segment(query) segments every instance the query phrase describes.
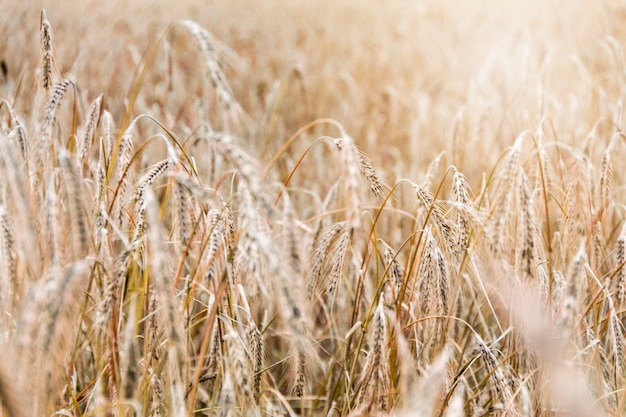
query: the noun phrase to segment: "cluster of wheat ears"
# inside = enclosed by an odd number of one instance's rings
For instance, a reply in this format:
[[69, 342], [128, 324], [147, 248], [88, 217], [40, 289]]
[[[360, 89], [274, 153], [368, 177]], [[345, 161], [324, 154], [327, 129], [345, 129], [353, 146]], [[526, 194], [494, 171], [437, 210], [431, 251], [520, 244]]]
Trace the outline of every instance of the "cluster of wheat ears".
[[[190, 19], [174, 23], [139, 57], [123, 111], [111, 112], [106, 95], [81, 89], [81, 80], [65, 78], [57, 61], [51, 23], [41, 12], [39, 56], [32, 105], [20, 113], [10, 96], [0, 100], [0, 345], [0, 415], [137, 416], [356, 416], [367, 415], [432, 416], [572, 416], [621, 415], [626, 411], [624, 325], [626, 310], [626, 226], [624, 221], [626, 136], [621, 129], [622, 100], [613, 103], [613, 115], [598, 118], [586, 135], [572, 140], [560, 136], [549, 116], [515, 136], [491, 166], [477, 165], [466, 175], [445, 151], [419, 170], [421, 178], [385, 180], [377, 163], [388, 159], [365, 155], [345, 125], [332, 118], [314, 118], [283, 136], [279, 112], [299, 111], [277, 104], [285, 94], [278, 83], [267, 93], [265, 118], [251, 117], [230, 87], [228, 65], [238, 58], [205, 28]], [[182, 104], [178, 115], [157, 110], [186, 75], [195, 99]], [[471, 122], [461, 111], [455, 123], [453, 153], [461, 149]], [[291, 86], [304, 85], [305, 71], [295, 66], [287, 78]], [[622, 56], [618, 43], [608, 41], [616, 57]]]

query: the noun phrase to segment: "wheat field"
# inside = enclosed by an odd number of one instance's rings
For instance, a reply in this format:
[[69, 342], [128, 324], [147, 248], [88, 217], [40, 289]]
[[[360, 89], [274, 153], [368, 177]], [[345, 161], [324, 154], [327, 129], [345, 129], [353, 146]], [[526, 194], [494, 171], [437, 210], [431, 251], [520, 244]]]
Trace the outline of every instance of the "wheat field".
[[626, 416], [626, 133], [622, 130], [626, 84], [626, 5], [619, 1], [397, 0], [191, 1], [1, 0], [0, 5], [0, 174], [0, 292], [0, 416], [393, 416], [404, 417], [511, 416]]

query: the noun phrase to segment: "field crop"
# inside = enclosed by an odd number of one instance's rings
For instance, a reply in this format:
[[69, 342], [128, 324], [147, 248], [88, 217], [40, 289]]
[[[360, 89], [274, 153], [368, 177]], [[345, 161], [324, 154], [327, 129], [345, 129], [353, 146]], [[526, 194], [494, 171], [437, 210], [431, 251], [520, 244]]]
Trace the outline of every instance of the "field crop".
[[0, 283], [0, 416], [440, 416], [626, 416], [626, 133], [622, 130], [626, 84], [626, 6], [618, 1], [385, 1], [124, 1], [2, 1], [0, 9]]

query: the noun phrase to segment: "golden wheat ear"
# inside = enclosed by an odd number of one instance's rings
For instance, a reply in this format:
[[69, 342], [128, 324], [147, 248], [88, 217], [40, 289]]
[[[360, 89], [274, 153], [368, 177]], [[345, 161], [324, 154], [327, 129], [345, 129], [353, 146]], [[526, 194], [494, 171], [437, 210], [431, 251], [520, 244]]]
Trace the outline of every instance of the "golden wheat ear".
[[626, 301], [626, 225], [625, 223], [615, 245], [616, 259], [616, 269], [617, 269], [615, 281], [616, 289], [616, 297], [617, 305], [621, 311], [622, 310]]
[[40, 86], [44, 92], [44, 96], [47, 102], [52, 88], [54, 84], [53, 73], [55, 62], [53, 40], [51, 25], [43, 8], [41, 14], [40, 26], [41, 60], [41, 71]]
[[89, 163], [89, 155], [97, 126], [100, 116], [103, 98], [102, 93], [92, 103], [87, 113], [85, 124], [79, 136], [78, 135], [77, 150], [78, 159], [82, 167], [82, 172], [85, 177]]
[[366, 405], [368, 410], [374, 411], [376, 413], [384, 413], [389, 411], [389, 391], [390, 381], [389, 377], [388, 348], [388, 329], [387, 318], [385, 314], [384, 301], [384, 296], [381, 294], [376, 308], [368, 326], [371, 328], [368, 340], [370, 347], [358, 386], [355, 406]]

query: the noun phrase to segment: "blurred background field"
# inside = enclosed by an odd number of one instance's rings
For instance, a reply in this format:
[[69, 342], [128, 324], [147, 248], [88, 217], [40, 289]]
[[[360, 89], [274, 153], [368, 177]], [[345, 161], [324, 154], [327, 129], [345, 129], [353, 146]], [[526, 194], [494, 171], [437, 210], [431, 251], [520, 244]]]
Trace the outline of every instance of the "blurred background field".
[[[54, 26], [58, 66], [64, 75], [75, 78], [88, 99], [105, 92], [108, 107], [116, 114], [122, 111], [136, 64], [146, 49], [176, 19], [193, 18], [237, 54], [238, 60], [227, 74], [237, 99], [258, 124], [275, 112], [268, 136], [276, 134], [275, 146], [306, 123], [318, 117], [333, 117], [342, 123], [365, 151], [411, 178], [440, 151], [451, 150], [455, 134], [464, 145], [451, 162], [475, 175], [483, 168], [468, 159], [467, 150], [480, 157], [488, 167], [522, 130], [536, 128], [544, 115], [550, 118], [565, 142], [586, 134], [599, 118], [613, 115], [610, 107], [620, 98], [623, 67], [621, 48], [626, 40], [624, 5], [616, 1], [402, 1], [392, 0], [382, 3], [370, 1], [181, 1], [4, 1], [0, 33], [0, 54], [9, 71], [0, 84], [2, 96], [13, 96], [21, 79], [22, 89], [17, 106], [29, 107], [39, 51], [37, 30], [40, 8], [46, 8]], [[202, 74], [189, 44], [176, 54], [186, 65], [177, 67], [176, 98], [169, 97], [167, 111], [176, 114], [193, 99]], [[163, 67], [162, 61], [151, 71], [156, 83], [141, 95], [146, 110], [159, 101], [163, 88], [159, 83]], [[272, 110], [266, 107], [273, 88], [279, 90]]]

